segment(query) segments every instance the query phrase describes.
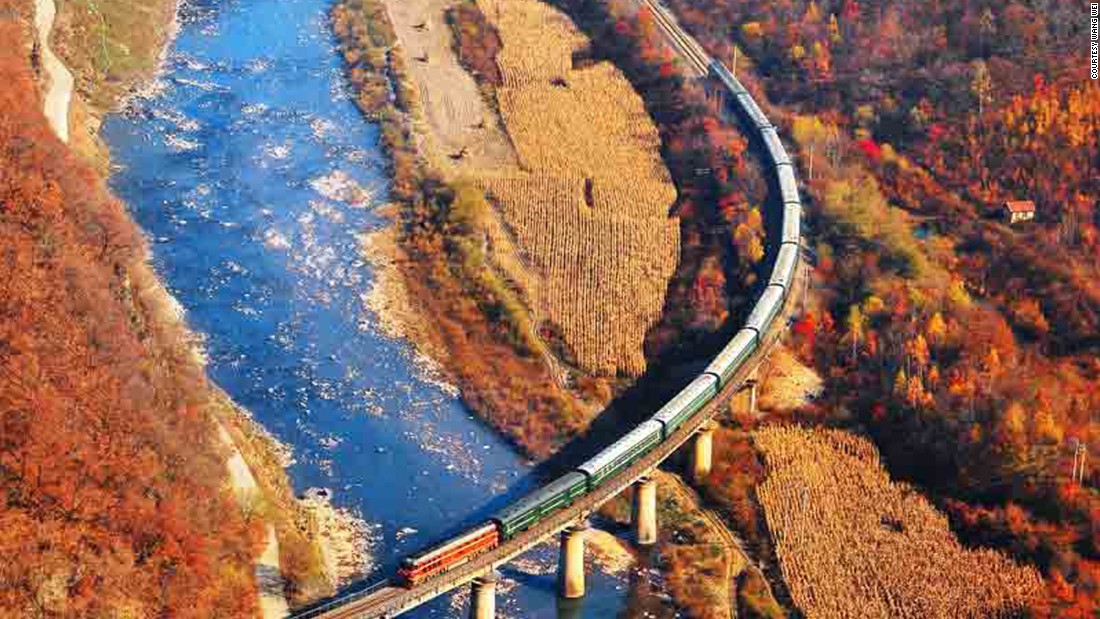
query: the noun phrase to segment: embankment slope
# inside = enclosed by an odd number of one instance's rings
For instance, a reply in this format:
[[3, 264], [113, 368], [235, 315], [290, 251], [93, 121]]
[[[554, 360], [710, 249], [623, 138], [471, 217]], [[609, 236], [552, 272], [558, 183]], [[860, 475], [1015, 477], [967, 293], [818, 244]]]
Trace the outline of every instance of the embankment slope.
[[[52, 49], [53, 27], [62, 21], [51, 0], [18, 7], [4, 0], [0, 30], [5, 99], [0, 122], [4, 185], [2, 200], [5, 245], [1, 362], [5, 367], [0, 410], [4, 439], [0, 454], [0, 477], [11, 491], [0, 505], [6, 555], [17, 558], [5, 565], [0, 608], [22, 616], [32, 607], [64, 614], [82, 612], [152, 616], [170, 610], [183, 616], [253, 616], [257, 609], [257, 572], [284, 565], [287, 586], [266, 592], [260, 602], [267, 616], [281, 616], [287, 590], [299, 599], [328, 592], [308, 513], [296, 505], [273, 440], [207, 382], [193, 336], [186, 330], [177, 305], [152, 274], [142, 236], [119, 202], [110, 196], [100, 175], [61, 141], [93, 132], [99, 121], [71, 111], [89, 107], [73, 91], [74, 77]], [[108, 82], [120, 94], [146, 72], [84, 80], [100, 101], [115, 101], [96, 86]], [[165, 36], [147, 45], [139, 65], [155, 68]], [[168, 31], [175, 4], [163, 2], [164, 24], [145, 24], [145, 30]], [[242, 479], [248, 482], [246, 506], [232, 499], [242, 496]], [[117, 45], [126, 46], [125, 29], [115, 29]], [[82, 50], [71, 41], [66, 53], [78, 58]]]

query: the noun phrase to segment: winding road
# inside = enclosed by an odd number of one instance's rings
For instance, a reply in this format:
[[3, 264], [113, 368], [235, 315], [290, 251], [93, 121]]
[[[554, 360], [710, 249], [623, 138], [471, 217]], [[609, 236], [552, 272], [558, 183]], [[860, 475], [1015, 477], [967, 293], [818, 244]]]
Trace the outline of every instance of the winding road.
[[56, 5], [54, 0], [35, 0], [35, 25], [42, 66], [48, 78], [47, 88], [43, 107], [43, 111], [52, 129], [61, 140], [67, 143], [69, 139], [69, 128], [68, 117], [74, 81], [72, 74], [52, 50], [49, 41], [56, 15]]

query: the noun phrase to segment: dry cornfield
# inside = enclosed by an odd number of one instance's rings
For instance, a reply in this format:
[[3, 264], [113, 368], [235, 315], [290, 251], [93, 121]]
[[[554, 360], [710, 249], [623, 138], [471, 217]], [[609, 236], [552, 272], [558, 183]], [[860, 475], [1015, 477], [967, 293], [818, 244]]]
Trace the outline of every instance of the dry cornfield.
[[950, 530], [946, 517], [934, 509], [916, 490], [889, 479], [871, 442], [836, 430], [813, 430], [796, 427], [768, 427], [753, 433], [754, 443], [764, 456], [768, 476], [757, 490], [784, 577], [796, 605], [808, 617], [902, 617], [925, 618], [1012, 616], [1041, 591], [1042, 579], [1033, 568], [1018, 566], [1002, 554], [988, 549], [970, 550], [962, 547]]
[[535, 317], [557, 325], [575, 357], [588, 370], [612, 373], [618, 369], [634, 374], [645, 370], [645, 361], [640, 345], [647, 327], [659, 319], [667, 279], [678, 258], [678, 222], [667, 218], [635, 218], [619, 215], [599, 216], [583, 206], [583, 181], [518, 175], [506, 178], [483, 180], [487, 195], [501, 206], [501, 214], [508, 223], [530, 276], [526, 277], [527, 292], [534, 301]]
[[572, 70], [572, 53], [587, 46], [587, 38], [578, 31], [569, 18], [555, 8], [536, 0], [477, 0], [478, 4], [486, 18], [497, 28], [503, 45], [497, 58], [506, 86], [512, 87], [531, 82], [545, 82], [550, 79], [564, 77]]
[[573, 70], [572, 55], [588, 42], [565, 15], [537, 0], [478, 0], [484, 15], [498, 30], [503, 46], [497, 60], [505, 79], [496, 94], [501, 116], [518, 158], [519, 168], [485, 170], [476, 178], [498, 210], [499, 221], [490, 223], [488, 233], [494, 263], [519, 289], [536, 322], [552, 323], [582, 370], [603, 374], [640, 374], [646, 368], [642, 345], [646, 331], [659, 319], [667, 285], [679, 258], [679, 221], [668, 214], [677, 194], [659, 154], [660, 137], [640, 98], [620, 72], [608, 62]]

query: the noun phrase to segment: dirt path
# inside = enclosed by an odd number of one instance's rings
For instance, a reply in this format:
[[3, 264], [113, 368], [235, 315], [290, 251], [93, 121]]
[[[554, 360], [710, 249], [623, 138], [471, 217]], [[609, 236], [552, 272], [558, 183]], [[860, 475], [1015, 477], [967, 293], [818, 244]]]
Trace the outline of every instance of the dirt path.
[[[696, 510], [711, 526], [722, 537], [727, 550], [740, 555], [741, 571], [735, 571], [735, 561], [727, 561], [727, 580], [729, 584], [729, 611], [731, 619], [736, 619], [738, 602], [737, 579], [741, 572], [747, 569], [757, 570], [761, 574], [765, 573], [762, 567], [755, 562], [746, 550], [740, 538], [726, 525], [724, 520], [713, 510], [705, 506], [703, 501], [695, 489], [687, 485], [682, 478], [676, 475], [667, 475], [668, 479], [672, 480], [671, 487], [673, 491], [695, 506]], [[771, 584], [765, 577], [764, 580], [770, 594], [774, 598], [774, 593], [771, 589]]]
[[[279, 556], [279, 546], [274, 526], [269, 523], [266, 526], [266, 544], [263, 552], [256, 561], [255, 569], [262, 619], [280, 619], [289, 615], [289, 607], [284, 595], [284, 585]], [[227, 430], [219, 422], [218, 429], [220, 440], [230, 449], [232, 454], [226, 463], [235, 496], [242, 509], [247, 511], [253, 508], [255, 502], [262, 500], [262, 494], [251, 471], [243, 457], [234, 444]]]
[[[445, 18], [445, 12], [456, 0], [386, 0], [386, 8], [401, 46], [404, 59], [418, 90], [427, 130], [418, 132], [423, 152], [428, 156], [433, 167], [451, 178], [469, 172], [517, 165], [516, 155], [496, 113], [487, 106], [474, 79], [459, 63], [453, 47], [452, 31]], [[466, 154], [458, 160], [451, 157], [464, 149]]]
[[693, 506], [694, 512], [699, 514], [722, 539], [726, 552], [742, 555], [739, 562], [732, 559], [725, 561], [727, 571], [726, 578], [728, 585], [728, 614], [731, 619], [737, 619], [737, 577], [741, 571], [735, 570], [735, 564], [741, 566], [752, 565], [751, 560], [741, 544], [739, 539], [727, 528], [722, 520], [708, 508], [704, 507], [698, 494], [691, 488], [677, 475], [670, 474], [665, 476], [670, 490], [680, 496], [683, 501]]
[[73, 77], [71, 73], [54, 53], [50, 46], [49, 41], [56, 14], [56, 6], [54, 0], [35, 0], [35, 22], [41, 57], [42, 65], [48, 77], [48, 81], [43, 111], [51, 127], [63, 142], [69, 142], [69, 128], [68, 117], [73, 85]]

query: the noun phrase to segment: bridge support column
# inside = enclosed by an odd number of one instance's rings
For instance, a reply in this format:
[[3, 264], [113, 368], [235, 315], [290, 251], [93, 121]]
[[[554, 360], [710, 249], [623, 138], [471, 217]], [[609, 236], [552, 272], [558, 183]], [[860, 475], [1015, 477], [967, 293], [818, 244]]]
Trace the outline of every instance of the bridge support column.
[[748, 409], [749, 415], [755, 415], [757, 411], [757, 387], [758, 385], [757, 381], [753, 380], [748, 383]]
[[495, 619], [495, 592], [498, 576], [495, 570], [492, 570], [485, 575], [472, 581], [469, 616], [470, 619]]
[[569, 599], [584, 597], [585, 593], [584, 539], [588, 526], [586, 522], [571, 527], [562, 532], [559, 563], [559, 590], [561, 597]]
[[691, 462], [691, 479], [693, 483], [701, 483], [711, 471], [713, 458], [713, 434], [717, 425], [711, 420], [701, 426], [694, 438]]
[[641, 546], [656, 544], [658, 538], [656, 504], [657, 482], [653, 477], [643, 477], [635, 485], [635, 489], [633, 505], [633, 520], [635, 525], [636, 543]]

